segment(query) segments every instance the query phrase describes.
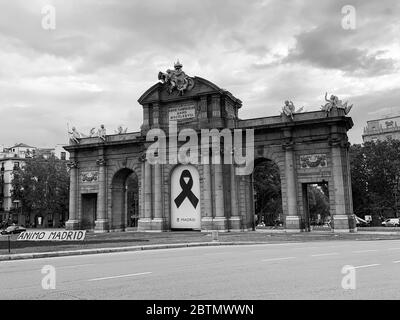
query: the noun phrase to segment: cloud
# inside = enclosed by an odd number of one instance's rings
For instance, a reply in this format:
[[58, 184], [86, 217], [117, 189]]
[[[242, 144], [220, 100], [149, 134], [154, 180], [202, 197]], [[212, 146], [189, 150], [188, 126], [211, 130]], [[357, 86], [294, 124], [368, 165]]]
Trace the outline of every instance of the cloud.
[[358, 48], [354, 42], [353, 46], [340, 34], [347, 31], [340, 30], [337, 26], [335, 28], [319, 27], [296, 36], [296, 47], [289, 51], [288, 56], [284, 59], [283, 63], [299, 63], [304, 62], [309, 64], [318, 68], [333, 69], [343, 71], [346, 75], [364, 77], [374, 76], [373, 77], [398, 71], [395, 65], [395, 60], [391, 58], [380, 58], [385, 52], [385, 50], [379, 50], [371, 52], [367, 49]]
[[[352, 112], [356, 125], [352, 132], [359, 132], [366, 117], [365, 108], [370, 112], [380, 107], [393, 106], [399, 85], [398, 65], [400, 53], [399, 29], [399, 4], [397, 0], [367, 1], [301, 1], [255, 0], [250, 2], [231, 0], [227, 2], [190, 0], [186, 1], [170, 0], [161, 1], [89, 0], [14, 0], [0, 0], [1, 7], [0, 18], [0, 144], [23, 142], [40, 146], [47, 146], [66, 141], [66, 124], [75, 125], [82, 131], [89, 131], [91, 127], [104, 123], [110, 132], [120, 124], [128, 127], [130, 132], [139, 130], [142, 120], [142, 110], [137, 101], [141, 94], [157, 81], [157, 73], [171, 67], [176, 59], [180, 59], [187, 74], [205, 78], [228, 90], [244, 102], [239, 116], [246, 118], [278, 115], [284, 100], [290, 99], [298, 106], [304, 106], [309, 110], [319, 109], [325, 90], [355, 104]], [[341, 27], [341, 7], [346, 4], [353, 4], [357, 11], [357, 30], [347, 31]], [[56, 29], [52, 31], [41, 29], [42, 6], [52, 4], [56, 10]], [[368, 99], [376, 103], [374, 109]]]

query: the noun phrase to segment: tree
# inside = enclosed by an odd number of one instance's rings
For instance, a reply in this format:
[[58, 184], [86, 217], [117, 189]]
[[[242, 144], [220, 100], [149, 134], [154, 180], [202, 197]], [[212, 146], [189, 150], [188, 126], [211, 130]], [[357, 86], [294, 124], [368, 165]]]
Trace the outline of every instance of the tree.
[[350, 157], [351, 177], [352, 185], [353, 205], [353, 209], [356, 214], [360, 216], [364, 216], [365, 214], [369, 214], [370, 196], [368, 190], [368, 186], [369, 172], [367, 166], [367, 162], [366, 158], [365, 149], [362, 145], [358, 144], [350, 146]]
[[380, 217], [397, 215], [400, 181], [400, 140], [389, 139], [384, 141], [371, 142], [367, 142], [363, 145], [352, 145], [350, 149], [350, 159], [352, 183], [353, 203], [354, 212], [358, 215], [362, 216], [366, 214], [372, 215], [374, 221], [379, 221]]
[[13, 175], [12, 188], [12, 200], [19, 200], [25, 214], [40, 215], [44, 217], [50, 214], [66, 214], [68, 211], [69, 187], [69, 177], [65, 161], [52, 157], [46, 159], [42, 157], [27, 158], [24, 166], [15, 171]]
[[256, 201], [256, 211], [258, 215], [263, 217], [264, 222], [268, 225], [272, 225], [282, 212], [282, 206], [281, 185], [279, 168], [276, 164], [270, 161], [265, 161], [254, 168], [254, 187], [257, 196]]
[[310, 217], [312, 222], [318, 221], [318, 213], [322, 222], [324, 222], [329, 215], [330, 217], [329, 204], [329, 199], [328, 188], [327, 184], [322, 184], [318, 185], [315, 184], [308, 185], [308, 199], [309, 211]]

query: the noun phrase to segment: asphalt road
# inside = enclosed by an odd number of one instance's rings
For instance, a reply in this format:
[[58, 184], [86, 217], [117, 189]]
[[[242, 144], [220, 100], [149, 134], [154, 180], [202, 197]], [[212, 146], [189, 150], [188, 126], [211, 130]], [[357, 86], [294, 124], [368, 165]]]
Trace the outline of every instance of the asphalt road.
[[[383, 241], [352, 241], [270, 244], [238, 246], [201, 247], [90, 255], [0, 262], [0, 299], [196, 299], [255, 299], [259, 300], [288, 299], [400, 299], [400, 240], [387, 240]], [[56, 273], [55, 289], [42, 289], [43, 279], [49, 274], [42, 274], [42, 268], [47, 265], [53, 266]], [[346, 289], [342, 287], [343, 278], [350, 273], [342, 274], [342, 268], [347, 265], [354, 267], [355, 281], [348, 278], [347, 284], [355, 284], [355, 289]]]

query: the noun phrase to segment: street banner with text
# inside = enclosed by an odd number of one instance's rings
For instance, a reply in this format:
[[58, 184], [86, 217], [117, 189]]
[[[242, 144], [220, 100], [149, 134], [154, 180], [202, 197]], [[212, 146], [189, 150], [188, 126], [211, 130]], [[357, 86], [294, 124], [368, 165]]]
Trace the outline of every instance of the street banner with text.
[[58, 231], [26, 231], [19, 234], [17, 240], [26, 241], [83, 241], [85, 238], [86, 230], [79, 230], [69, 231], [62, 230]]

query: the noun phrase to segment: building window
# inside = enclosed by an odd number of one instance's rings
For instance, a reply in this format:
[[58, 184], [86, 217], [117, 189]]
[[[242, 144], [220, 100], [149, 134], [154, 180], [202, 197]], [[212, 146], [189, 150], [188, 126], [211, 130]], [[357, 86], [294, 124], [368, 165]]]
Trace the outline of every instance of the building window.
[[60, 156], [61, 158], [61, 160], [66, 160], [66, 152], [61, 152]]
[[20, 163], [18, 162], [14, 162], [14, 170], [15, 170], [20, 168]]

